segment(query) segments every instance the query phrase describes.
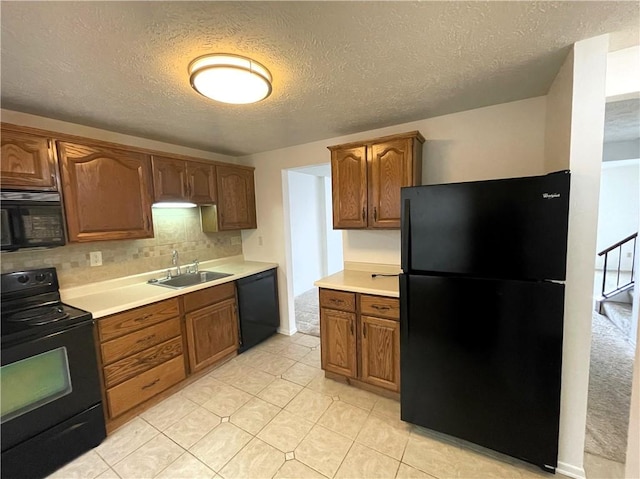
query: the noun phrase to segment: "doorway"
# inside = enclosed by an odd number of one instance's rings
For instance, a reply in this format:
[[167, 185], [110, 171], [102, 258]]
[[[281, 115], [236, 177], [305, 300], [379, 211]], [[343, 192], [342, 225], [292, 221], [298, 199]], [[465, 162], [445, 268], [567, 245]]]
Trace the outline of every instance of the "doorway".
[[[598, 255], [595, 260], [594, 303], [590, 365], [585, 452], [605, 461], [612, 478], [623, 477], [626, 457], [633, 370], [636, 347], [637, 325], [638, 292], [637, 284], [626, 285], [630, 282], [633, 268], [634, 250], [637, 259], [637, 242], [630, 241], [618, 247], [614, 245], [638, 232], [640, 208], [640, 153], [637, 121], [622, 121], [640, 117], [640, 99], [635, 98], [619, 101], [609, 101], [606, 106], [605, 139], [601, 178], [597, 243], [597, 252], [603, 252], [614, 246], [608, 256], [605, 275], [603, 256]], [[621, 284], [620, 292], [603, 301], [601, 293], [615, 290]]]
[[342, 232], [333, 230], [332, 223], [331, 171], [330, 164], [323, 164], [287, 170], [289, 224], [288, 225], [290, 243], [291, 287], [296, 329], [301, 332], [316, 336], [320, 336], [318, 290], [313, 283], [317, 280], [337, 272], [343, 269]]

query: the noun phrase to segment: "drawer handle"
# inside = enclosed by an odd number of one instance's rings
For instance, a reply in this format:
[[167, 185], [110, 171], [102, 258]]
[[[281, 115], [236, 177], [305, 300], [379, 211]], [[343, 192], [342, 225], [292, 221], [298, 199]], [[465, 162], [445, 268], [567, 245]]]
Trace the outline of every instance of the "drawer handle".
[[149, 335], [138, 340], [135, 342], [138, 344], [144, 343], [154, 338], [155, 338], [156, 335], [154, 334], [150, 335]]
[[383, 306], [374, 304], [370, 306], [373, 308], [379, 311], [387, 311], [391, 308], [389, 306], [383, 305], [381, 305]]
[[135, 318], [134, 321], [137, 322], [142, 322], [147, 320], [152, 317], [152, 314], [148, 314], [141, 317]]
[[350, 323], [350, 330], [352, 337], [354, 334], [354, 323], [352, 320]]
[[367, 323], [364, 323], [363, 326], [363, 335], [365, 339], [367, 335]]
[[335, 304], [344, 304], [344, 300], [339, 299], [335, 299], [334, 298], [330, 299], [331, 302]]
[[144, 390], [150, 388], [159, 382], [160, 378], [156, 378], [155, 380], [148, 384], [141, 387], [143, 388], [140, 389]]

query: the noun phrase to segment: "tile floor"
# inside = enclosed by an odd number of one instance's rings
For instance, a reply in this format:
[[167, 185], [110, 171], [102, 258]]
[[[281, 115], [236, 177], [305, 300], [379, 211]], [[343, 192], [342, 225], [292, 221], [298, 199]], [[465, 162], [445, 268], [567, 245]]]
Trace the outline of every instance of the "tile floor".
[[522, 462], [472, 445], [464, 444], [401, 421], [399, 403], [325, 378], [320, 366], [319, 338], [298, 333], [293, 336], [276, 335], [260, 345], [228, 362], [132, 420], [107, 438], [101, 445], [51, 475], [49, 479], [74, 478], [126, 479], [135, 478], [193, 479], [202, 478], [425, 478], [556, 478]]

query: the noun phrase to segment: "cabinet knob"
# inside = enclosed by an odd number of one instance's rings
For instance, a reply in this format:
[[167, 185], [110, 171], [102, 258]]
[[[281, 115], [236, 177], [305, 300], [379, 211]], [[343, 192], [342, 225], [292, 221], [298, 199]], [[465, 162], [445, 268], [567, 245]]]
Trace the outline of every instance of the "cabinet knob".
[[366, 214], [365, 209], [363, 206], [362, 213], [362, 220], [365, 221], [366, 219]]
[[377, 207], [374, 207], [374, 221], [377, 221]]

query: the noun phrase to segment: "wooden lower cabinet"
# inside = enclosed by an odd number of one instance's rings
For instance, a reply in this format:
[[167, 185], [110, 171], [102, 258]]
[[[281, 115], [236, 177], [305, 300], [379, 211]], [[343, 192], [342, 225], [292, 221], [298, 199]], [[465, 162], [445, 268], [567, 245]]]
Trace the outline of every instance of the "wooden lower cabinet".
[[237, 310], [234, 283], [228, 283], [185, 295], [184, 300], [187, 340], [189, 355], [189, 363], [191, 372], [199, 371], [236, 352], [239, 346]]
[[184, 360], [182, 356], [180, 355], [153, 368], [135, 376], [129, 380], [107, 390], [107, 398], [109, 411], [112, 417], [116, 417], [127, 411], [133, 407], [149, 399], [185, 378]]
[[235, 355], [239, 345], [235, 282], [229, 282], [97, 319], [96, 324], [107, 424], [107, 429], [112, 430], [152, 405], [191, 375], [201, 371]]
[[366, 382], [377, 386], [395, 391], [399, 391], [400, 380], [399, 376], [400, 340], [400, 326], [398, 321], [367, 316], [360, 316], [361, 343], [361, 379]]
[[104, 382], [107, 414], [109, 420], [115, 419], [161, 392], [183, 380], [186, 376], [178, 297], [98, 319], [97, 324], [103, 378]]
[[320, 325], [322, 342], [321, 353], [321, 361], [323, 369], [339, 374], [351, 377], [356, 377], [357, 371], [356, 339], [355, 330], [356, 317], [355, 313], [334, 310], [326, 308], [322, 308]]
[[190, 367], [192, 371], [197, 371], [215, 363], [238, 349], [238, 330], [235, 310], [236, 306], [235, 297], [201, 309], [186, 315], [187, 338], [189, 346], [189, 355]]
[[400, 389], [400, 350], [399, 299], [333, 290], [320, 289], [320, 323], [322, 368], [326, 371], [357, 380], [370, 385], [397, 393]]

